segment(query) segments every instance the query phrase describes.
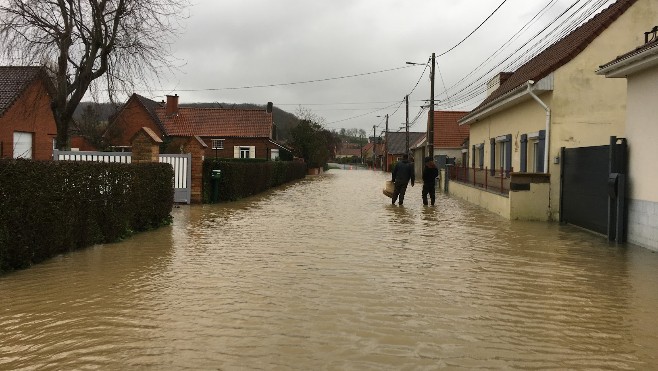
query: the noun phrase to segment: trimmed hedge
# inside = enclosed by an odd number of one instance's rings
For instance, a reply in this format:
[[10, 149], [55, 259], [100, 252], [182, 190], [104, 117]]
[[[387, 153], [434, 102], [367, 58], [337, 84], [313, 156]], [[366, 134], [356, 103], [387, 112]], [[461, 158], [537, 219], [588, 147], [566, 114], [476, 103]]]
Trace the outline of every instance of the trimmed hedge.
[[233, 201], [260, 193], [269, 189], [297, 179], [303, 179], [306, 175], [306, 163], [293, 161], [270, 161], [253, 159], [249, 160], [221, 159], [206, 159], [203, 164], [203, 203], [211, 203], [212, 189], [211, 174], [212, 170], [221, 170], [221, 177], [219, 181], [219, 201]]
[[63, 253], [95, 244], [113, 242], [129, 235], [134, 231], [141, 231], [157, 227], [170, 222], [173, 205], [173, 168], [168, 164], [151, 163], [145, 164], [133, 164], [55, 161], [0, 160], [0, 272], [24, 268]]

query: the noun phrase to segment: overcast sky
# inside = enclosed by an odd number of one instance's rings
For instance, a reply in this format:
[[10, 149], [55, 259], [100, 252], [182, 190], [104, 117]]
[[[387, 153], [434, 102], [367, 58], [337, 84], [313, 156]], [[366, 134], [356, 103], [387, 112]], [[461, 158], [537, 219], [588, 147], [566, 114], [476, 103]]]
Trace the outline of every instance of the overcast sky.
[[[488, 78], [502, 69], [511, 70], [534, 52], [512, 53], [527, 42], [527, 48], [536, 43], [535, 52], [559, 36], [534, 37], [546, 26], [565, 29], [574, 25], [589, 12], [598, 11], [612, 1], [583, 0], [359, 0], [192, 0], [188, 18], [184, 20], [177, 40], [170, 49], [182, 65], [174, 75], [163, 77], [162, 90], [145, 94], [159, 101], [167, 94], [179, 94], [181, 103], [203, 102], [264, 103], [271, 101], [278, 107], [293, 113], [301, 106], [324, 118], [327, 129], [359, 128], [371, 133], [375, 124], [377, 134], [384, 130], [383, 115], [390, 114], [389, 128], [396, 131], [405, 120], [404, 95], [410, 94], [410, 121], [421, 112], [421, 106], [430, 94], [429, 67], [406, 65], [407, 61], [425, 64], [433, 53], [442, 54], [463, 40], [500, 6], [487, 22], [469, 38], [451, 51], [437, 58], [436, 91], [437, 109], [470, 110], [485, 97], [470, 90], [483, 86]], [[412, 127], [411, 131], [425, 131], [426, 112]], [[557, 16], [575, 4], [571, 11], [557, 21]]]

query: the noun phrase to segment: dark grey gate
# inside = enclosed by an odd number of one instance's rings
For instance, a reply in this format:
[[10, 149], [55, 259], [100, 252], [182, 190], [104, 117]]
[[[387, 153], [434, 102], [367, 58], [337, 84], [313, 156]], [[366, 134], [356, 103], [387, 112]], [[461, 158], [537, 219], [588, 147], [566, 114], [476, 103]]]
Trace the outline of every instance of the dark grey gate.
[[609, 173], [609, 146], [570, 148], [562, 148], [561, 201], [561, 210], [560, 215], [561, 221], [572, 224], [603, 234], [607, 235], [608, 219], [608, 197], [607, 184]]
[[624, 221], [625, 207], [623, 201], [625, 197], [623, 178], [618, 176], [625, 173], [626, 143], [623, 138], [620, 145], [616, 137], [611, 137], [611, 145], [571, 148], [562, 148], [560, 221], [572, 224], [607, 236], [611, 240], [623, 242]]

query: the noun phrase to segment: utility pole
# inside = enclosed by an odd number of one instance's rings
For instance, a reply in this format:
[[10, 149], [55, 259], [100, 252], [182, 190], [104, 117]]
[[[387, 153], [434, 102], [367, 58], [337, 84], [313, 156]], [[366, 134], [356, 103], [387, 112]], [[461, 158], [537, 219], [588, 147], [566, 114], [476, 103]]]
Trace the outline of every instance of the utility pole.
[[375, 167], [376, 151], [376, 146], [377, 142], [376, 137], [376, 125], [373, 125], [373, 171], [375, 170], [376, 166]]
[[430, 74], [431, 84], [430, 108], [429, 112], [428, 129], [428, 156], [434, 158], [434, 94], [435, 72], [435, 54], [433, 51], [431, 58], [431, 70]]
[[407, 95], [405, 96], [406, 114], [405, 124], [406, 132], [406, 139], [405, 154], [409, 155], [409, 146], [410, 148], [409, 139], [409, 96]]
[[385, 171], [388, 171], [388, 142], [388, 123], [389, 115], [387, 114], [385, 115], [386, 121], [386, 126], [384, 147], [385, 151], [384, 156], [384, 167]]

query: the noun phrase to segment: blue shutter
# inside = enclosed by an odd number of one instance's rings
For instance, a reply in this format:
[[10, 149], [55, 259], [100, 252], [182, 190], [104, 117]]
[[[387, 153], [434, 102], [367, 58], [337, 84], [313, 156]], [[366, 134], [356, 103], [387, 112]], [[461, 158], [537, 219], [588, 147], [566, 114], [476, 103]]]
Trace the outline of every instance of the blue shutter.
[[537, 172], [544, 172], [545, 170], [544, 158], [545, 148], [545, 130], [541, 130], [539, 131], [538, 142], [538, 152], [540, 152], [534, 155], [537, 156], [537, 160], [538, 166]]
[[523, 134], [521, 135], [520, 144], [521, 142], [520, 149], [520, 172], [527, 172], [527, 145], [528, 141], [527, 138], [527, 134]]
[[490, 172], [492, 176], [495, 175], [495, 149], [496, 145], [495, 138], [490, 138]]
[[506, 142], [507, 144], [505, 149], [506, 151], [506, 159], [505, 168], [507, 175], [511, 171], [512, 157], [512, 135], [507, 133], [506, 138]]

